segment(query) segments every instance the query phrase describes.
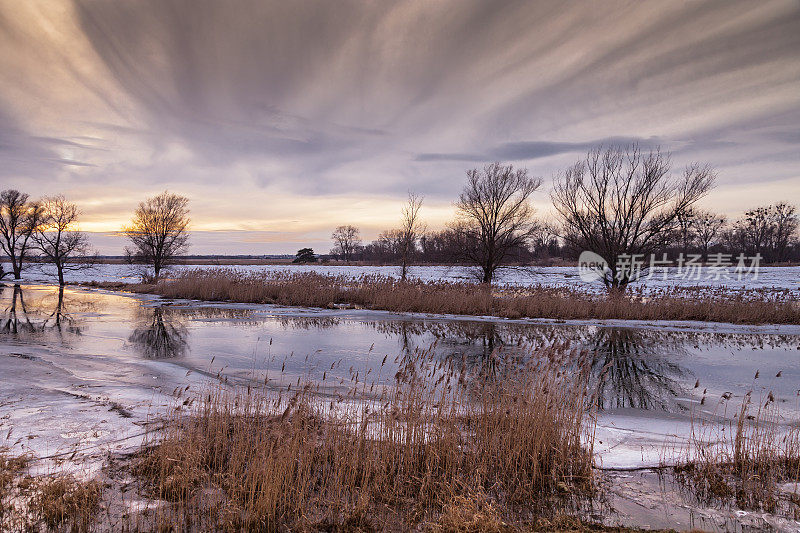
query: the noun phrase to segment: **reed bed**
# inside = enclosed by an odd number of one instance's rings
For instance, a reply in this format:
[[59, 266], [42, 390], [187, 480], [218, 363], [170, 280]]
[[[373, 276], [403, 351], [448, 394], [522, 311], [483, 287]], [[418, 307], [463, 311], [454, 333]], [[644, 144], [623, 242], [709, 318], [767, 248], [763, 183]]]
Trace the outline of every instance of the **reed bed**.
[[14, 456], [0, 450], [0, 531], [68, 531], [77, 533], [90, 531], [100, 507], [103, 489], [102, 484], [96, 480], [79, 480], [71, 475], [63, 473], [33, 477], [26, 473], [32, 458], [28, 456]]
[[714, 288], [674, 288], [659, 290], [631, 290], [622, 295], [591, 294], [576, 289], [533, 286], [525, 288], [499, 287], [492, 288], [474, 283], [406, 281], [377, 276], [350, 277], [321, 275], [313, 273], [263, 272], [244, 272], [234, 269], [201, 269], [180, 272], [173, 278], [155, 284], [123, 286], [130, 290], [157, 294], [165, 297], [248, 303], [267, 303], [291, 306], [318, 307], [351, 306], [388, 311], [487, 316], [511, 318], [667, 320], [713, 321], [741, 324], [800, 324], [800, 307], [793, 291], [758, 290], [739, 291]]
[[779, 410], [770, 392], [765, 399], [754, 401], [752, 392], [747, 392], [733, 421], [722, 426], [706, 422], [693, 423], [693, 431], [687, 447], [674, 470], [677, 479], [686, 485], [702, 503], [734, 503], [740, 509], [765, 511], [772, 514], [786, 515], [794, 519], [800, 519], [800, 494], [796, 491], [780, 490], [779, 484], [786, 482], [800, 482], [800, 426], [794, 424], [787, 429], [781, 426]]
[[16, 482], [21, 473], [27, 468], [28, 462], [28, 458], [24, 456], [12, 456], [7, 451], [0, 448], [0, 530], [5, 530], [16, 521], [16, 508], [14, 501], [18, 494]]
[[520, 365], [499, 365], [490, 370], [459, 370], [424, 351], [408, 358], [390, 382], [365, 382], [356, 372], [346, 392], [322, 398], [317, 385], [297, 381], [278, 393], [259, 388], [217, 389], [205, 393], [188, 409], [176, 410], [165, 431], [152, 435], [149, 447], [138, 457], [132, 468], [146, 495], [171, 503], [154, 511], [147, 526], [196, 530], [295, 530], [354, 531], [426, 529], [444, 531], [512, 530], [512, 524], [531, 523], [579, 505], [594, 492], [590, 418], [586, 413], [587, 371], [584, 365], [570, 364], [574, 371], [564, 372], [564, 349], [551, 349]]

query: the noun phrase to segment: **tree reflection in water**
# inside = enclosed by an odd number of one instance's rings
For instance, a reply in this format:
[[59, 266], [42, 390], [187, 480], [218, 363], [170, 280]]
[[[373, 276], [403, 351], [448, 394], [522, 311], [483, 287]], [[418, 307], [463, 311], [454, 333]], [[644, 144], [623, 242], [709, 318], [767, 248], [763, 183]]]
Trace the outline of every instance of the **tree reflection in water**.
[[[71, 301], [68, 305], [64, 292], [64, 287], [60, 287], [56, 290], [48, 293], [43, 297], [36, 299], [31, 303], [26, 303], [25, 290], [19, 285], [14, 285], [10, 291], [10, 300], [4, 310], [2, 319], [0, 319], [0, 333], [16, 335], [25, 334], [39, 334], [49, 332], [55, 332], [60, 338], [62, 333], [81, 334], [81, 324], [69, 308], [78, 306], [77, 312], [82, 313], [93, 309], [93, 304], [82, 301]], [[0, 299], [4, 297], [9, 287], [0, 285]], [[51, 302], [51, 294], [56, 295], [55, 302]]]
[[[12, 289], [11, 302], [4, 310], [1, 332], [11, 334], [17, 334], [21, 332], [27, 332], [31, 333], [36, 331], [36, 328], [28, 316], [22, 289], [19, 285], [14, 285]], [[4, 292], [9, 288], [5, 286], [0, 286], [0, 295], [5, 296]]]
[[181, 314], [172, 312], [169, 308], [162, 306], [158, 306], [150, 308], [143, 307], [138, 310], [139, 317], [138, 324], [127, 340], [133, 345], [146, 357], [152, 359], [163, 359], [183, 356], [188, 351], [188, 330], [185, 325]]
[[[676, 398], [685, 392], [682, 383], [687, 380], [688, 372], [680, 366], [680, 361], [688, 352], [686, 347], [693, 339], [677, 332], [630, 328], [579, 326], [559, 326], [536, 324], [503, 324], [470, 321], [438, 322], [432, 321], [377, 323], [373, 326], [387, 334], [398, 336], [404, 354], [426, 349], [432, 335], [435, 340], [437, 357], [447, 360], [458, 369], [498, 378], [506, 371], [529, 360], [544, 348], [555, 344], [583, 348], [589, 353], [591, 367], [590, 385], [594, 393], [593, 398], [598, 409], [633, 408], [651, 410], [672, 410], [685, 408], [676, 402]], [[578, 371], [569, 362], [565, 362], [565, 369]]]
[[460, 366], [469, 370], [480, 370], [480, 375], [497, 377], [535, 356], [538, 349], [558, 344], [584, 347], [588, 352], [591, 368], [590, 384], [597, 409], [635, 408], [649, 410], [665, 410], [684, 409], [675, 400], [683, 391], [682, 383], [686, 378], [687, 372], [678, 362], [687, 352], [683, 341], [659, 332], [627, 328], [558, 328], [534, 326], [505, 326], [490, 322], [473, 324], [471, 328], [459, 328], [459, 335], [441, 338], [440, 350], [444, 357], [460, 357]]
[[363, 322], [385, 334], [397, 337], [401, 346], [401, 354], [406, 355], [433, 349], [437, 358], [452, 365], [457, 372], [465, 371], [472, 375], [485, 375], [496, 376], [503, 368], [517, 366], [529, 352], [528, 345], [521, 330], [501, 326], [493, 322], [457, 321], [450, 322], [430, 321], [395, 321], [391, 322]]
[[663, 410], [686, 409], [681, 405], [674, 400], [685, 391], [680, 383], [687, 377], [687, 371], [676, 361], [688, 353], [683, 343], [659, 332], [628, 328], [599, 328], [588, 344], [594, 355], [592, 362], [592, 384], [596, 406], [601, 410], [608, 409], [631, 408], [650, 410]]
[[58, 287], [58, 296], [56, 305], [52, 312], [42, 323], [42, 329], [51, 328], [56, 330], [61, 333], [66, 329], [69, 333], [81, 334], [81, 330], [72, 314], [68, 310], [64, 297], [64, 286]]

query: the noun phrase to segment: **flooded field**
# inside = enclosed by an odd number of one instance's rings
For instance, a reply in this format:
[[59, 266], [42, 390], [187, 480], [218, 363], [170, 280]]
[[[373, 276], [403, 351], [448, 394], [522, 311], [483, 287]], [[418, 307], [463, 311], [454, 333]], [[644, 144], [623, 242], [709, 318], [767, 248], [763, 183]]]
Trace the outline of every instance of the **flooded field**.
[[[345, 391], [356, 373], [366, 382], [391, 384], [405, 354], [432, 349], [435, 359], [492, 371], [527, 357], [543, 346], [567, 343], [590, 353], [597, 426], [594, 449], [599, 467], [622, 470], [669, 462], [700, 423], [719, 424], [732, 420], [747, 392], [760, 404], [771, 395], [779, 407], [781, 425], [797, 424], [800, 418], [800, 326], [737, 326], [701, 323], [585, 322], [519, 321], [424, 315], [399, 315], [381, 311], [305, 309], [176, 301], [43, 285], [3, 286], [0, 296], [0, 444], [44, 458], [65, 460], [77, 468], [98, 467], [108, 451], [131, 450], [163, 411], [182, 402], [186, 391], [200, 391], [210, 383], [259, 385], [279, 391], [300, 378], [320, 381], [322, 394], [333, 397]], [[625, 488], [617, 497], [617, 507], [661, 487], [653, 474], [615, 473], [616, 484]], [[651, 510], [645, 519], [663, 526], [687, 523], [697, 517], [676, 503], [671, 514]], [[708, 519], [724, 530], [728, 522], [716, 516]], [[630, 504], [631, 517], [643, 511]]]

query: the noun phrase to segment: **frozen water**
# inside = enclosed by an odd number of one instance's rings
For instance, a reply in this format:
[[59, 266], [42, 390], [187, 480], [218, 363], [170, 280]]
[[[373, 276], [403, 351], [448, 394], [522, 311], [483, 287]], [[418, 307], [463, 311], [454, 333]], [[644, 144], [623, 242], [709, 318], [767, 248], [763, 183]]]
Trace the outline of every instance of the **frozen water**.
[[[695, 420], [718, 422], [730, 419], [748, 390], [758, 402], [772, 392], [781, 409], [783, 425], [799, 419], [798, 392], [800, 381], [800, 326], [741, 326], [708, 324], [608, 321], [560, 322], [395, 314], [381, 311], [300, 309], [262, 305], [208, 304], [67, 288], [60, 299], [56, 286], [36, 285], [0, 289], [0, 444], [41, 456], [78, 452], [75, 458], [100, 457], [109, 449], [126, 449], [140, 442], [148, 421], [178, 401], [172, 394], [188, 385], [192, 391], [221, 378], [240, 383], [267, 380], [270, 387], [282, 387], [301, 376], [319, 380], [326, 370], [329, 384], [348, 383], [350, 367], [390, 383], [405, 352], [434, 347], [436, 356], [479, 366], [493, 350], [520, 352], [562, 340], [592, 349], [594, 383], [600, 386], [596, 451], [603, 466], [626, 467], [653, 464], [670, 457], [665, 444], [682, 444]], [[604, 379], [598, 378], [603, 368], [611, 369]], [[385, 355], [388, 367], [380, 369]]]

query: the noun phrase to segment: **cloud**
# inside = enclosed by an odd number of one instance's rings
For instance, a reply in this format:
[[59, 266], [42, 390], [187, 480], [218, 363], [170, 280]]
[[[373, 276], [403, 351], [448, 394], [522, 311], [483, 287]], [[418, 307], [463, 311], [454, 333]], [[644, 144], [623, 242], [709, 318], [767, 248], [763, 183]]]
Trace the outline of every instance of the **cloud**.
[[604, 146], [623, 146], [636, 145], [643, 149], [654, 149], [660, 146], [663, 142], [656, 138], [610, 137], [586, 142], [567, 142], [527, 141], [504, 143], [496, 147], [484, 155], [452, 153], [425, 153], [415, 156], [415, 161], [451, 161], [484, 162], [497, 160], [504, 161], [519, 161], [539, 159], [561, 154], [586, 152], [591, 149]]
[[[461, 0], [391, 2], [240, 0], [234, 6], [212, 1], [152, 0], [108, 2], [100, 0], [54, 0], [54, 4], [0, 2], [0, 123], [0, 176], [45, 194], [66, 193], [75, 198], [92, 198], [113, 186], [115, 200], [86, 206], [93, 219], [126, 219], [128, 210], [147, 193], [168, 188], [190, 195], [197, 221], [228, 217], [231, 227], [245, 219], [271, 225], [258, 231], [291, 231], [291, 218], [269, 216], [299, 198], [311, 200], [317, 210], [301, 213], [320, 234], [343, 219], [370, 226], [394, 224], [396, 215], [389, 207], [379, 213], [353, 210], [341, 198], [381, 198], [381, 206], [400, 204], [410, 188], [444, 204], [458, 194], [466, 168], [491, 160], [513, 161], [546, 178], [597, 144], [658, 145], [672, 152], [677, 166], [696, 159], [720, 169], [718, 184], [731, 211], [785, 192], [787, 180], [800, 180], [800, 137], [800, 7], [794, 1], [623, 2], [585, 3]], [[747, 182], [780, 186], [759, 186], [750, 197], [738, 197], [723, 190]]]
[[487, 161], [489, 158], [484, 155], [460, 153], [423, 153], [415, 156], [413, 160], [422, 162], [443, 161], [454, 161], [477, 162]]
[[93, 166], [89, 163], [65, 157], [58, 150], [58, 146], [80, 146], [79, 144], [66, 140], [54, 138], [33, 136], [24, 131], [18, 122], [0, 107], [0, 159], [2, 163], [0, 167], [0, 177], [13, 178], [48, 175], [64, 165], [71, 166]]
[[496, 159], [505, 160], [532, 160], [565, 153], [582, 152], [601, 146], [620, 146], [637, 145], [643, 149], [656, 148], [661, 142], [654, 138], [647, 139], [628, 137], [611, 137], [604, 139], [600, 139], [588, 142], [571, 143], [565, 142], [522, 142], [506, 143], [496, 148], [491, 155]]

